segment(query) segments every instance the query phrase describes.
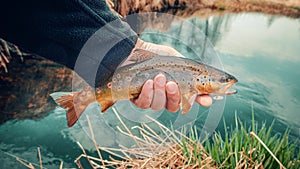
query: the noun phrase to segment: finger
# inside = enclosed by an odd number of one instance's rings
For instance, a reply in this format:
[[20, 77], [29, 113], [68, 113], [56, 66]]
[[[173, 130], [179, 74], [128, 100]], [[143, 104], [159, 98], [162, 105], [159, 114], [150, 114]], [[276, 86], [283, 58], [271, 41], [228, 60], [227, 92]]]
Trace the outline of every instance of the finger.
[[142, 90], [138, 98], [139, 99], [132, 100], [133, 103], [138, 107], [142, 109], [145, 109], [150, 108], [153, 97], [153, 80], [147, 80], [144, 85], [143, 84]]
[[166, 92], [167, 98], [166, 109], [171, 112], [176, 112], [178, 111], [180, 107], [179, 102], [180, 104], [180, 94], [178, 86], [175, 82], [171, 81], [166, 84]]
[[166, 91], [165, 93], [166, 78], [163, 74], [159, 74], [154, 78], [154, 82], [153, 86], [154, 88], [153, 99], [151, 104], [151, 108], [154, 110], [160, 110], [164, 108], [166, 104]]
[[211, 106], [212, 102], [212, 100], [211, 96], [207, 95], [201, 95], [196, 97], [196, 102], [197, 102], [202, 106], [206, 107]]

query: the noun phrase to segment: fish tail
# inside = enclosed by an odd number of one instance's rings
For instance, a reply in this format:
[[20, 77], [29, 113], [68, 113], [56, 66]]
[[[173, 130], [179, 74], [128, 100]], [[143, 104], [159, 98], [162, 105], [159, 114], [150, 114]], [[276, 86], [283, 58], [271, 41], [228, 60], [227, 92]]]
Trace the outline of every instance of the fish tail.
[[75, 93], [71, 93], [63, 95], [55, 99], [55, 102], [60, 106], [66, 110], [67, 112], [66, 114], [68, 127], [72, 127], [78, 120], [81, 115], [84, 111], [88, 105], [83, 104], [79, 103], [75, 103], [77, 104], [75, 105], [74, 99], [76, 95], [78, 95], [79, 92], [73, 92]]
[[109, 108], [115, 103], [112, 98], [111, 94], [111, 90], [105, 90], [100, 93], [95, 95], [93, 94], [91, 95], [87, 94], [88, 91], [91, 91], [87, 88], [80, 92], [64, 93], [60, 92], [56, 93], [52, 93], [51, 96], [60, 107], [64, 108], [67, 112], [66, 114], [68, 126], [71, 127], [77, 122], [79, 118], [85, 110], [89, 105], [91, 103], [95, 101], [95, 96], [97, 101], [101, 106], [101, 112], [104, 112]]

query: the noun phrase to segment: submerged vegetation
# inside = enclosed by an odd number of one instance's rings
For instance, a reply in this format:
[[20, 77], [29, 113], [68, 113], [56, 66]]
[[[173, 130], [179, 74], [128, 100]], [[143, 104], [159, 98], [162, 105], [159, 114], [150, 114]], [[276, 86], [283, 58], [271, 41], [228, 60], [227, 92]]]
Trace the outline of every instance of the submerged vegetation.
[[[115, 110], [113, 110], [123, 126], [118, 126], [119, 132], [128, 136], [136, 142], [135, 146], [128, 148], [120, 146], [120, 149], [105, 147], [100, 147], [96, 144], [88, 115], [87, 117], [93, 141], [98, 153], [98, 157], [93, 157], [87, 154], [83, 147], [78, 143], [83, 152], [75, 161], [79, 169], [84, 167], [81, 163], [83, 159], [87, 160], [90, 167], [95, 168], [185, 168], [189, 169], [198, 168], [235, 168], [239, 169], [246, 168], [287, 168], [296, 169], [300, 168], [300, 153], [297, 140], [292, 144], [289, 139], [289, 129], [281, 136], [278, 134], [272, 135], [273, 122], [271, 126], [266, 126], [264, 122], [260, 129], [252, 114], [252, 125], [248, 128], [236, 115], [235, 122], [235, 128], [232, 127], [230, 131], [225, 128], [225, 132], [223, 135], [219, 132], [215, 132], [211, 138], [202, 143], [199, 141], [196, 127], [190, 130], [189, 134], [184, 134], [185, 132], [174, 131], [167, 128], [158, 122], [152, 119], [159, 128], [163, 136], [159, 134], [146, 124], [134, 127], [141, 134], [138, 136], [133, 134], [132, 129], [127, 128]], [[105, 159], [101, 156], [104, 152], [110, 154], [109, 159]], [[19, 159], [17, 159], [29, 168], [34, 168], [32, 164], [27, 165]], [[40, 150], [39, 153], [40, 165], [42, 165]], [[63, 167], [61, 162], [60, 168]], [[224, 127], [226, 125], [224, 120]]]

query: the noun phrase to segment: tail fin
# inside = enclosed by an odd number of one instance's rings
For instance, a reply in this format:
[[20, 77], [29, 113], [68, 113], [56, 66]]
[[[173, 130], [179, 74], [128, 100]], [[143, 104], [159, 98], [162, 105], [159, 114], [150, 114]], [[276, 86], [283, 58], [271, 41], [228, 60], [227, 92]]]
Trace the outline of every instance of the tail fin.
[[72, 127], [78, 120], [81, 115], [84, 111], [88, 105], [89, 104], [82, 104], [79, 102], [75, 100], [77, 95], [80, 93], [78, 92], [73, 92], [75, 93], [71, 93], [63, 95], [57, 98], [55, 98], [55, 102], [60, 106], [65, 109], [66, 109], [67, 113], [66, 115], [67, 119], [68, 127]]
[[115, 103], [112, 99], [111, 96], [111, 90], [107, 90], [100, 93], [95, 96], [93, 92], [92, 93], [90, 88], [85, 88], [85, 89], [79, 92], [67, 93], [59, 94], [63, 92], [56, 93], [52, 93], [51, 95], [52, 97], [58, 105], [67, 110], [67, 115], [66, 113], [67, 118], [67, 122], [69, 127], [71, 127], [77, 122], [79, 118], [91, 102], [98, 101], [99, 104], [100, 102], [101, 108], [101, 112], [104, 112]]

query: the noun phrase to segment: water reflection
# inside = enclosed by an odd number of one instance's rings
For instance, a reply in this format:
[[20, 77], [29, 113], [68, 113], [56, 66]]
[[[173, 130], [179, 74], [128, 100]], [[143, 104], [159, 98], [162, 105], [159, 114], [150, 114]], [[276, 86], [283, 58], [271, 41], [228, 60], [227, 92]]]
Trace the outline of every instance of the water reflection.
[[[234, 111], [240, 112], [242, 120], [247, 121], [251, 121], [251, 105], [253, 105], [258, 121], [271, 121], [275, 118], [279, 124], [274, 128], [278, 132], [283, 132], [284, 128], [282, 125], [290, 127], [293, 131], [291, 136], [299, 137], [300, 121], [299, 115], [300, 107], [300, 89], [297, 84], [300, 84], [300, 68], [300, 50], [299, 46], [300, 42], [300, 20], [283, 17], [254, 14], [227, 15], [220, 17], [212, 17], [204, 20], [199, 18], [188, 19], [190, 22], [195, 25], [203, 31], [213, 43], [221, 58], [225, 70], [233, 74], [240, 80], [236, 87], [239, 92], [236, 96], [228, 97], [225, 112], [225, 117], [231, 117]], [[167, 35], [180, 37], [179, 40], [184, 39], [188, 40], [188, 45], [183, 45], [175, 40], [165, 39], [167, 38], [147, 34], [147, 32], [153, 32], [153, 30], [145, 30], [146, 34], [142, 38], [156, 43], [167, 44], [177, 49], [185, 56], [195, 58], [199, 53], [195, 54], [190, 49], [202, 47], [205, 39], [200, 39], [190, 27], [185, 27], [181, 21], [173, 21], [167, 33]]]
[[272, 57], [272, 59], [277, 59], [287, 61], [300, 61], [299, 53], [300, 53], [299, 43], [300, 35], [300, 19], [292, 19], [284, 17], [262, 15], [260, 14], [242, 14], [240, 15], [231, 15], [223, 16], [229, 21], [223, 22], [220, 30], [222, 33], [222, 37], [218, 40], [216, 44], [216, 48], [222, 52], [227, 53], [233, 54], [238, 56], [251, 57], [259, 56]]
[[[299, 20], [294, 20], [289, 18], [269, 16], [255, 14], [247, 15], [238, 15], [234, 16], [234, 22], [223, 27], [221, 31], [224, 34], [216, 44], [216, 48], [222, 53], [222, 59], [226, 70], [232, 71], [236, 72], [239, 79], [243, 79], [240, 86], [244, 85], [241, 91], [245, 91], [244, 96], [252, 100], [260, 111], [265, 111], [270, 114], [270, 118], [275, 117], [286, 122], [284, 123], [297, 131], [300, 126], [299, 124], [300, 96], [294, 94], [300, 92], [298, 85], [300, 82], [300, 56], [299, 58], [300, 50], [299, 46], [300, 42], [300, 24]], [[255, 90], [250, 92], [246, 89]]]

